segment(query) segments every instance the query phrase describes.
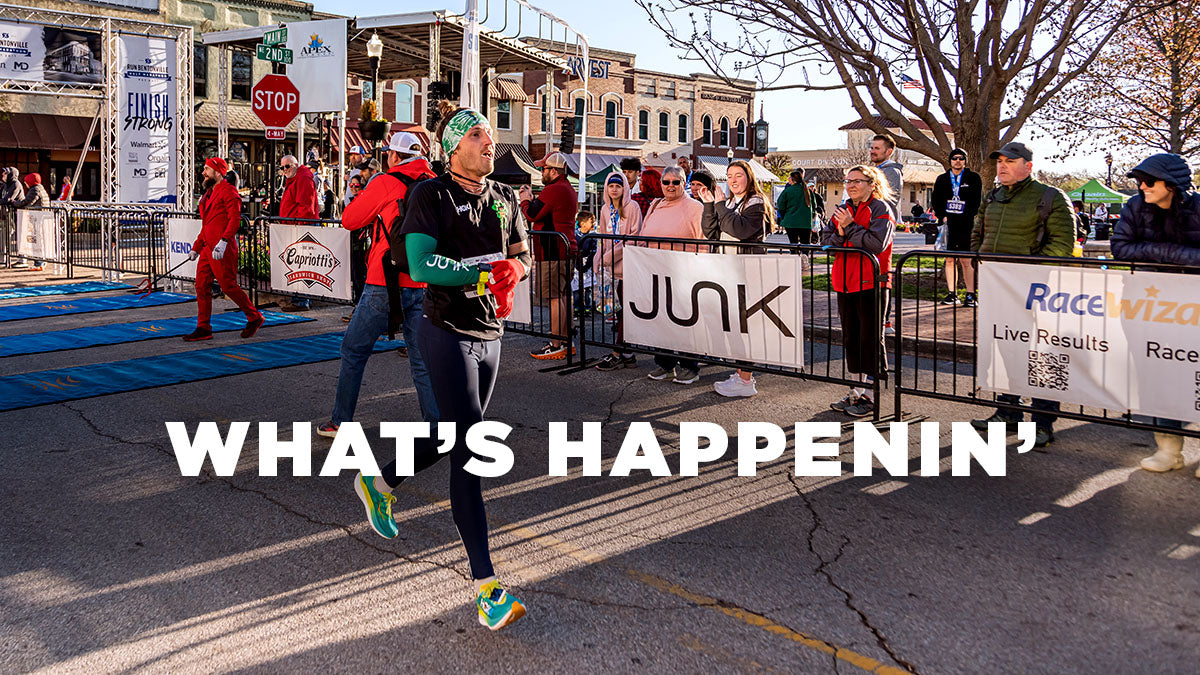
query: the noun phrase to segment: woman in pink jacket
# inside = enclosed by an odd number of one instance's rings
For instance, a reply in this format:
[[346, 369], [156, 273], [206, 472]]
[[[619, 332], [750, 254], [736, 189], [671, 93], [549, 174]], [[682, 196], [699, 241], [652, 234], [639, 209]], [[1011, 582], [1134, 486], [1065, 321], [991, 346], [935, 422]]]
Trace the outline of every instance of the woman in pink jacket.
[[[676, 165], [664, 170], [662, 178], [663, 198], [654, 201], [648, 208], [643, 221], [640, 236], [646, 237], [699, 240], [704, 239], [701, 223], [703, 206], [700, 202], [686, 195], [685, 190], [687, 177], [683, 169]], [[662, 356], [656, 356], [654, 360], [659, 367], [647, 376], [651, 379], [660, 380], [670, 379], [677, 384], [691, 384], [697, 381], [699, 364], [696, 360]], [[647, 247], [698, 252], [701, 245], [693, 244], [676, 244], [668, 242], [638, 244]]]
[[[604, 201], [597, 226], [598, 233], [622, 236], [637, 236], [642, 230], [642, 214], [638, 203], [634, 201], [627, 180], [620, 170], [610, 174], [605, 183]], [[624, 240], [603, 239], [599, 242], [593, 267], [598, 272], [606, 272], [613, 278], [618, 308], [622, 300], [622, 268]], [[636, 357], [632, 354], [614, 350], [611, 354], [602, 358], [596, 367], [603, 371], [636, 367]], [[618, 345], [624, 340], [619, 310], [616, 314], [615, 338]]]

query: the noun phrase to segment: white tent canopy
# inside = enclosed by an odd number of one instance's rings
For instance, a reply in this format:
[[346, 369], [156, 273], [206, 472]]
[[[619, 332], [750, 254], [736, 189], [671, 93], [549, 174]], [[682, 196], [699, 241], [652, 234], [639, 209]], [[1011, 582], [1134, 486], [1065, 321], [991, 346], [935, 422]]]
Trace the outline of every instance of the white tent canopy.
[[[698, 158], [700, 166], [713, 174], [716, 180], [722, 182], [726, 181], [726, 173], [730, 162], [729, 158], [721, 157], [702, 156]], [[775, 183], [784, 182], [772, 172], [755, 159], [746, 160], [754, 171], [754, 179], [759, 182]]]

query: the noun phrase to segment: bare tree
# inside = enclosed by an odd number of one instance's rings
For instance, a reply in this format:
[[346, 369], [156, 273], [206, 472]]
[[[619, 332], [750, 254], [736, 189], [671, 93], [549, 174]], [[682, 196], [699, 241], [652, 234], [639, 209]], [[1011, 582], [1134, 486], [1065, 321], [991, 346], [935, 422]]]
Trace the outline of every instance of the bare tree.
[[1068, 86], [1039, 116], [1053, 133], [1070, 138], [1073, 147], [1088, 150], [1113, 148], [1141, 152], [1171, 152], [1183, 155], [1200, 154], [1200, 0], [1178, 0], [1170, 5], [1131, 21], [1126, 30], [1115, 36], [1090, 70]]
[[[856, 113], [877, 133], [895, 133], [884, 126], [888, 120], [899, 129], [898, 146], [935, 158], [945, 158], [953, 147], [941, 119], [951, 125], [956, 145], [966, 149], [989, 185], [995, 168], [980, 160], [1004, 143], [1015, 139], [1031, 116], [1085, 70], [1133, 11], [1130, 0], [821, 0], [636, 0], [673, 45], [686, 51], [685, 58], [702, 61], [711, 71], [728, 80], [754, 75], [764, 91], [792, 88], [812, 90], [846, 89]], [[823, 75], [836, 75], [838, 82], [828, 85], [810, 83], [808, 67]], [[910, 99], [906, 94], [916, 82], [924, 88], [923, 95]], [[909, 118], [922, 121], [931, 131], [923, 132]]]
[[770, 170], [777, 176], [783, 179], [787, 179], [792, 169], [792, 161], [790, 156], [785, 153], [775, 152], [771, 152], [766, 155], [763, 162], [764, 166]]

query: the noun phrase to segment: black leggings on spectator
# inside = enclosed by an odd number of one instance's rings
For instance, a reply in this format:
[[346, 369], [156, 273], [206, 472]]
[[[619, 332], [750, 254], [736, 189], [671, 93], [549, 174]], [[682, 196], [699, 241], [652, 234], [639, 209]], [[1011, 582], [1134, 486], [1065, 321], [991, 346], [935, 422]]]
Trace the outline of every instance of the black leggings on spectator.
[[[455, 443], [449, 453], [451, 462], [450, 497], [453, 518], [467, 553], [473, 579], [483, 579], [494, 575], [488, 542], [488, 532], [480, 477], [465, 470], [465, 465], [472, 455], [464, 440], [470, 426], [483, 420], [498, 372], [501, 340], [482, 340], [459, 335], [433, 325], [428, 318], [422, 317], [418, 330], [419, 347], [429, 370], [440, 422], [455, 422]], [[414, 473], [431, 466], [444, 456], [436, 451], [436, 443], [417, 441], [414, 450]], [[396, 466], [394, 460], [381, 469], [384, 481], [394, 488], [406, 477], [395, 476]]]
[[[887, 376], [886, 353], [883, 341], [881, 317], [875, 314], [881, 310], [881, 302], [877, 290], [873, 288], [853, 293], [837, 293], [837, 301], [842, 333], [842, 343], [847, 370], [852, 373], [869, 375], [875, 378], [885, 380]], [[882, 371], [878, 365], [883, 364]], [[886, 293], [888, 289], [881, 289]]]

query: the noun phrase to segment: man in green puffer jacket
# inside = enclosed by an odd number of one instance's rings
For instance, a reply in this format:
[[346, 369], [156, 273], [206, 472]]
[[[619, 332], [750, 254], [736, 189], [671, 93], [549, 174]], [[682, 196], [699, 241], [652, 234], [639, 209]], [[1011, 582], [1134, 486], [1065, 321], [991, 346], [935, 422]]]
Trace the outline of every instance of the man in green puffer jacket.
[[[977, 252], [1062, 257], [1070, 257], [1074, 247], [1075, 223], [1072, 208], [1065, 194], [1060, 190], [1032, 179], [1032, 153], [1023, 143], [1011, 142], [989, 156], [996, 161], [997, 179], [1001, 185], [985, 197], [972, 233], [972, 249]], [[1031, 406], [1036, 410], [1030, 415], [1036, 426], [1035, 448], [1043, 448], [1054, 440], [1052, 424], [1057, 420], [1058, 401], [1033, 398]], [[972, 420], [971, 425], [986, 431], [989, 422], [1004, 422], [1009, 432], [1015, 432], [1015, 423], [1023, 420], [1023, 412], [999, 407], [990, 418]], [[1020, 396], [1012, 394], [999, 394], [996, 401], [1009, 404], [1020, 404]]]
[[1032, 153], [1023, 143], [1011, 142], [989, 156], [997, 162], [997, 181], [1002, 184], [985, 197], [976, 220], [972, 236], [972, 251], [991, 253], [1071, 257], [1074, 246], [1074, 219], [1071, 205], [1063, 191], [1032, 179]]

